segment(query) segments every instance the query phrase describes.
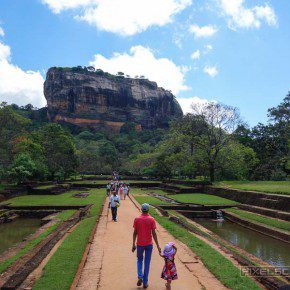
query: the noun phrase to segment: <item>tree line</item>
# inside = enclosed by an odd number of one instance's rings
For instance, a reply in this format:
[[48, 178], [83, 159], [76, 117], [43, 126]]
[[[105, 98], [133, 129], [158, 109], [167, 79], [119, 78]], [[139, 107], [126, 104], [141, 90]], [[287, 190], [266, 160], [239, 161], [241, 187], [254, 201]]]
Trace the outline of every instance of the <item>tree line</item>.
[[212, 180], [241, 180], [245, 179], [272, 180], [285, 180], [289, 174], [289, 136], [290, 92], [279, 105], [268, 110], [269, 121], [265, 124], [260, 123], [251, 128], [242, 122], [237, 108], [218, 103], [206, 103], [192, 106], [192, 112], [171, 123], [169, 130], [161, 129], [136, 131], [134, 123], [124, 123], [119, 135], [108, 132], [84, 129], [67, 125], [47, 123], [41, 115], [30, 105], [23, 107], [1, 103], [0, 108], [0, 178], [19, 183], [34, 180], [53, 180], [64, 179], [79, 172], [93, 172], [97, 174], [110, 174], [114, 169], [123, 174], [137, 174], [161, 178], [177, 177], [182, 178], [200, 178]]

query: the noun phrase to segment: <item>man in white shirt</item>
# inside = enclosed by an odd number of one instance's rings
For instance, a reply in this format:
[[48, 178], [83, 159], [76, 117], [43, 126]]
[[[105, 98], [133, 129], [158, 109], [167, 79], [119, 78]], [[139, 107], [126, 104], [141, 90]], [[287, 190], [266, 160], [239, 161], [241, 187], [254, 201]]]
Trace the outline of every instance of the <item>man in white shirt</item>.
[[111, 195], [109, 204], [109, 208], [111, 208], [112, 216], [112, 220], [113, 218], [114, 222], [117, 222], [117, 210], [120, 205], [120, 200], [119, 196], [118, 196], [116, 191], [114, 191], [113, 195]]

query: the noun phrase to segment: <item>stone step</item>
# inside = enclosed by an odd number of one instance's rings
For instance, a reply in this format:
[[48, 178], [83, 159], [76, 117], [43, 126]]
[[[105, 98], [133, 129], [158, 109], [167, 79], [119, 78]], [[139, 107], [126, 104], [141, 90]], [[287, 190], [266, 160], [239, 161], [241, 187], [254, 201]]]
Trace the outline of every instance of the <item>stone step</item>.
[[279, 200], [272, 198], [264, 197], [266, 198], [262, 197], [264, 198], [260, 198], [260, 200], [272, 202], [279, 202]]
[[289, 212], [281, 211], [276, 210], [267, 208], [266, 208], [246, 204], [242, 205], [237, 206], [241, 209], [249, 211], [255, 213], [261, 214], [269, 217], [278, 218], [283, 220], [290, 221], [290, 214]]

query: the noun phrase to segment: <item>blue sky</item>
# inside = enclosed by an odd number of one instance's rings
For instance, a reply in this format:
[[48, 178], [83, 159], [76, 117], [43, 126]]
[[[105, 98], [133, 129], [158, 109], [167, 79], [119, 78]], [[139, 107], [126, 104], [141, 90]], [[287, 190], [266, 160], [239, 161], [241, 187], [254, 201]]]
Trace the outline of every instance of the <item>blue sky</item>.
[[20, 104], [32, 103], [39, 107], [45, 104], [42, 89], [45, 72], [52, 66], [61, 66], [92, 65], [113, 73], [122, 71], [132, 76], [142, 75], [173, 91], [182, 105], [184, 111], [188, 111], [191, 103], [215, 100], [238, 107], [244, 120], [252, 126], [259, 122], [267, 122], [267, 108], [278, 105], [290, 89], [290, 17], [290, 0], [270, 1], [256, 0], [113, 0], [0, 0], [0, 101], [14, 102]]

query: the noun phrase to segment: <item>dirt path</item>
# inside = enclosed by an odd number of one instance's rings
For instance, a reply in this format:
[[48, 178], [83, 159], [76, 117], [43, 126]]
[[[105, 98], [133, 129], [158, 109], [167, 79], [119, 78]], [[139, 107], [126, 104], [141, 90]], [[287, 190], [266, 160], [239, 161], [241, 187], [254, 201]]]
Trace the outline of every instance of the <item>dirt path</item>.
[[[114, 289], [123, 290], [128, 290], [139, 289], [136, 285], [137, 278], [136, 267], [136, 254], [131, 253], [132, 237], [132, 226], [134, 218], [140, 214], [140, 213], [131, 200], [122, 201], [118, 214], [118, 223], [111, 222], [111, 215], [107, 216], [107, 209], [108, 200], [106, 202], [93, 243], [90, 250], [87, 262], [82, 272], [80, 280], [76, 289], [89, 290], [97, 289], [106, 290]], [[176, 266], [178, 271], [179, 279], [173, 282], [173, 289], [185, 290], [200, 289], [204, 288], [209, 289], [226, 289], [205, 267], [199, 259], [183, 244], [176, 240], [163, 228], [157, 224], [159, 242], [162, 247], [169, 241], [175, 241], [178, 248], [176, 260]], [[165, 289], [165, 283], [160, 277], [163, 264], [163, 260], [159, 257], [155, 247], [153, 252], [149, 278], [149, 289], [156, 290], [160, 290]]]

